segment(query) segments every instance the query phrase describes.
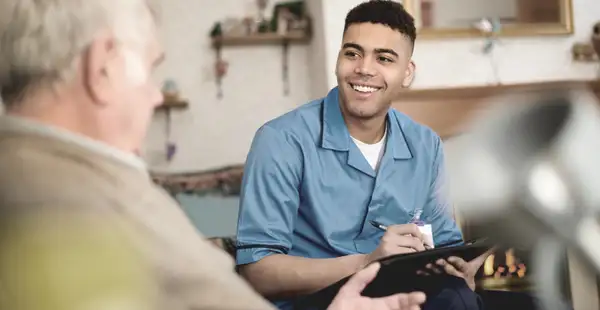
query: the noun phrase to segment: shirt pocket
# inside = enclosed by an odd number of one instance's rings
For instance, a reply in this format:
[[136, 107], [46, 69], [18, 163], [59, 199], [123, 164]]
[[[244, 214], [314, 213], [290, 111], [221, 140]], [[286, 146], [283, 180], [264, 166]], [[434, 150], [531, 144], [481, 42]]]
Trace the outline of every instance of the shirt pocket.
[[405, 184], [400, 185], [394, 184], [389, 184], [382, 193], [383, 203], [384, 206], [382, 214], [386, 221], [385, 225], [402, 224], [407, 224], [412, 220], [417, 210], [423, 210], [419, 220], [426, 221], [429, 213], [426, 209], [426, 201], [422, 186], [415, 184]]

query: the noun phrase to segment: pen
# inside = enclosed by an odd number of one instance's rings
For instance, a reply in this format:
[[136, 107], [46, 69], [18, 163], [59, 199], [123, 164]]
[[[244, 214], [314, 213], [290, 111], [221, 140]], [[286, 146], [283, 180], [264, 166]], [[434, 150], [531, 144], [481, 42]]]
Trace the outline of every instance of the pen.
[[[379, 229], [383, 231], [387, 231], [387, 226], [384, 225], [376, 221], [372, 220], [369, 220], [370, 224]], [[462, 240], [458, 241], [455, 241], [449, 244], [445, 244], [441, 246], [444, 246], [453, 245], [453, 244], [462, 242]], [[423, 245], [428, 249], [431, 249], [431, 247], [426, 244]]]
[[376, 221], [372, 220], [369, 220], [370, 224], [379, 229], [383, 231], [387, 231], [387, 226], [384, 225]]

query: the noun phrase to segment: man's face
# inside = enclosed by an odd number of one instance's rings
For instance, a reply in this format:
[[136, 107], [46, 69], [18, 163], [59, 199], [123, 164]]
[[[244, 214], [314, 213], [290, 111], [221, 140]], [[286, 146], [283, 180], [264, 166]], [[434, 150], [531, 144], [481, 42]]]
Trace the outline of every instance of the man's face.
[[[94, 89], [95, 96], [99, 104], [102, 117], [111, 128], [104, 130], [112, 137], [111, 141], [119, 148], [134, 152], [140, 148], [146, 135], [148, 126], [155, 108], [162, 103], [163, 97], [160, 86], [152, 77], [152, 73], [155, 68], [162, 60], [163, 54], [155, 32], [145, 44], [134, 44], [120, 43], [114, 46], [104, 44], [100, 44], [99, 61], [104, 64], [97, 66], [99, 78], [89, 81]], [[108, 40], [99, 42], [112, 42]]]
[[392, 101], [398, 97], [402, 89], [409, 86], [412, 80], [415, 68], [414, 64], [411, 60], [412, 48], [412, 43], [408, 37], [384, 25], [368, 23], [350, 25], [344, 33], [342, 47], [337, 58], [336, 73], [340, 93], [342, 109], [347, 116], [363, 119], [367, 119], [387, 113]]

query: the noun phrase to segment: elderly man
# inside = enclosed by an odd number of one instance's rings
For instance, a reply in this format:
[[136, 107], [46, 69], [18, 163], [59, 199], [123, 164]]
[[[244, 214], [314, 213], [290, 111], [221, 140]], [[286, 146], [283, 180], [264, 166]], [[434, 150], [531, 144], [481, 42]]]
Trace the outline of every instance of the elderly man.
[[[231, 259], [199, 235], [173, 200], [153, 184], [143, 162], [134, 154], [143, 141], [153, 110], [163, 101], [159, 87], [149, 76], [163, 57], [157, 38], [154, 6], [146, 0], [63, 0], [41, 1], [1, 0], [0, 7], [0, 91], [7, 113], [0, 120], [0, 167], [3, 177], [0, 181], [0, 218], [1, 236], [9, 236], [20, 230], [15, 223], [35, 223], [37, 219], [46, 219], [45, 225], [62, 226], [62, 216], [69, 213], [71, 218], [101, 218], [129, 238], [136, 251], [149, 260], [150, 269], [157, 279], [160, 295], [159, 309], [272, 309], [271, 305], [258, 295], [234, 273]], [[419, 293], [375, 299], [361, 297], [360, 292], [376, 274], [378, 265], [374, 264], [356, 275], [340, 292], [330, 309], [413, 309], [423, 302], [424, 296]], [[1, 278], [4, 297], [22, 297], [17, 290], [20, 286]], [[41, 283], [52, 283], [43, 277], [56, 277], [56, 273], [39, 273], [35, 279]], [[47, 235], [45, 243], [60, 242], [65, 240]], [[68, 284], [70, 272], [59, 273]], [[65, 260], [62, 267], [68, 268], [73, 262]], [[13, 300], [10, 305], [20, 304]]]

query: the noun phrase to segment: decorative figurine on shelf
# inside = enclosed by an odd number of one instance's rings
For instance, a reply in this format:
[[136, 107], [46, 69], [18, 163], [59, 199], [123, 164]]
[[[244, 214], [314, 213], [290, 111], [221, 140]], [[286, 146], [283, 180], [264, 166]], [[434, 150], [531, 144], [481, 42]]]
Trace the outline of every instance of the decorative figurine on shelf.
[[279, 9], [276, 15], [277, 19], [277, 26], [276, 30], [279, 35], [286, 35], [290, 31], [291, 25], [294, 19], [294, 16], [287, 7], [281, 7], [283, 8]]
[[588, 42], [578, 42], [573, 45], [571, 50], [572, 56], [574, 61], [579, 62], [591, 62], [597, 59], [596, 53], [592, 44]]
[[244, 27], [245, 33], [247, 35], [252, 35], [256, 30], [255, 26], [255, 22], [253, 18], [249, 17], [246, 17], [242, 19], [242, 23]]
[[270, 24], [265, 15], [265, 11], [269, 1], [267, 0], [256, 0], [257, 7], [259, 12], [258, 18], [256, 22], [257, 26], [257, 32], [261, 33], [265, 33], [270, 31]]
[[168, 79], [163, 83], [162, 92], [164, 97], [164, 101], [167, 102], [171, 102], [178, 101], [180, 98], [179, 89], [177, 83], [172, 79]]
[[304, 1], [292, 1], [290, 2], [280, 3], [276, 4], [273, 10], [273, 17], [271, 23], [272, 31], [282, 34], [299, 34], [310, 35], [311, 31], [311, 21], [306, 11], [306, 7]]

